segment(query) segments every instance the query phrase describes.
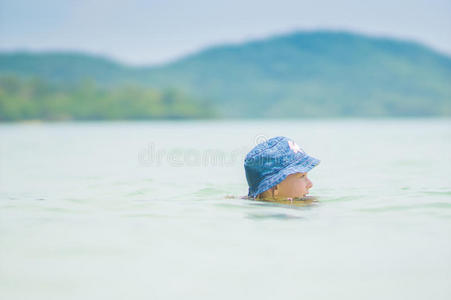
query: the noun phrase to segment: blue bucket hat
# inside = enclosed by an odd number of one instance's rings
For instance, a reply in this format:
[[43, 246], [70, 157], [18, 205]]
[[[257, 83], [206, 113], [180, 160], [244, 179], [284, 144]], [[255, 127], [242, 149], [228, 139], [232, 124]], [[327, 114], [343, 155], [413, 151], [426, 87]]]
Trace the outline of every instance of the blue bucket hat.
[[249, 191], [248, 196], [254, 198], [259, 194], [269, 189], [283, 181], [288, 175], [300, 172], [303, 173], [309, 171], [321, 162], [319, 160], [306, 154], [295, 142], [288, 138], [282, 136], [278, 136], [270, 139], [255, 146], [245, 157], [244, 166], [247, 180], [249, 187]]

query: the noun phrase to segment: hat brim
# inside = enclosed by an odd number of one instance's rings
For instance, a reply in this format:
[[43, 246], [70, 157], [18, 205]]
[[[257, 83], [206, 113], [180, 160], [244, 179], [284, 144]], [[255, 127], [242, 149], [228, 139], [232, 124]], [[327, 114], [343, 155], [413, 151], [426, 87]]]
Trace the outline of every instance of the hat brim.
[[265, 178], [260, 182], [255, 191], [249, 190], [248, 196], [255, 197], [265, 191], [269, 189], [283, 181], [287, 176], [296, 173], [303, 173], [308, 172], [320, 163], [320, 160], [309, 155], [305, 155], [299, 160], [291, 164], [274, 174]]

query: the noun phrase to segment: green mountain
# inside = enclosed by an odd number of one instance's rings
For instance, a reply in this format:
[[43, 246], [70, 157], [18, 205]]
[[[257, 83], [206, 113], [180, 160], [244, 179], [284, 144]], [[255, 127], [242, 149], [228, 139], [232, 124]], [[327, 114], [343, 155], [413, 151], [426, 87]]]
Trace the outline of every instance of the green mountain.
[[77, 54], [52, 53], [42, 54], [10, 53], [0, 54], [0, 74], [13, 74], [17, 76], [35, 76], [60, 84], [69, 84], [89, 78], [106, 87], [110, 87], [127, 82], [158, 89], [176, 87], [192, 97], [206, 101], [223, 117], [297, 117], [338, 116], [451, 116], [451, 58], [417, 43], [384, 38], [377, 38], [342, 32], [317, 31], [313, 32], [299, 32], [238, 44], [222, 45], [209, 48], [171, 63], [150, 67], [133, 67], [125, 66], [103, 58]]
[[124, 66], [104, 57], [74, 52], [46, 52], [42, 53], [22, 52], [13, 52], [11, 53], [0, 53], [0, 74], [17, 75], [23, 77], [37, 77], [44, 80], [62, 84], [70, 84], [77, 83], [84, 80], [92, 80], [105, 85], [117, 83], [126, 80], [134, 80], [137, 73], [137, 69]]

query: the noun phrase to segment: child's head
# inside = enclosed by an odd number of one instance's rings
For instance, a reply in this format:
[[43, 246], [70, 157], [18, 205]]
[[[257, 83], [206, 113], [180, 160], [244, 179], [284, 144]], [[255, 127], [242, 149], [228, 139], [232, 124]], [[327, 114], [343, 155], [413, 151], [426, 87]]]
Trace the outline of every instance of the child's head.
[[252, 197], [267, 198], [293, 198], [304, 197], [312, 186], [311, 182], [307, 177], [307, 172], [320, 163], [319, 160], [306, 154], [298, 145], [288, 138], [279, 136], [270, 139], [257, 145], [247, 154], [244, 164], [249, 190], [248, 196]]

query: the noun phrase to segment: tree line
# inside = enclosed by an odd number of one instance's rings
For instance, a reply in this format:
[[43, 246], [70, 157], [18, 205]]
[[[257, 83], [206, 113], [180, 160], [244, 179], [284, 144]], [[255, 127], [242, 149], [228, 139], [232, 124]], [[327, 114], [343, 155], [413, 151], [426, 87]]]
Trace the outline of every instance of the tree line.
[[136, 85], [126, 84], [107, 88], [102, 87], [91, 80], [85, 80], [75, 84], [69, 85], [53, 84], [38, 78], [23, 78], [15, 76], [0, 76], [0, 121], [14, 121], [37, 120], [53, 121], [74, 120], [130, 120], [163, 119], [208, 118], [216, 116], [214, 110], [207, 102], [190, 97], [178, 88], [153, 89]]

